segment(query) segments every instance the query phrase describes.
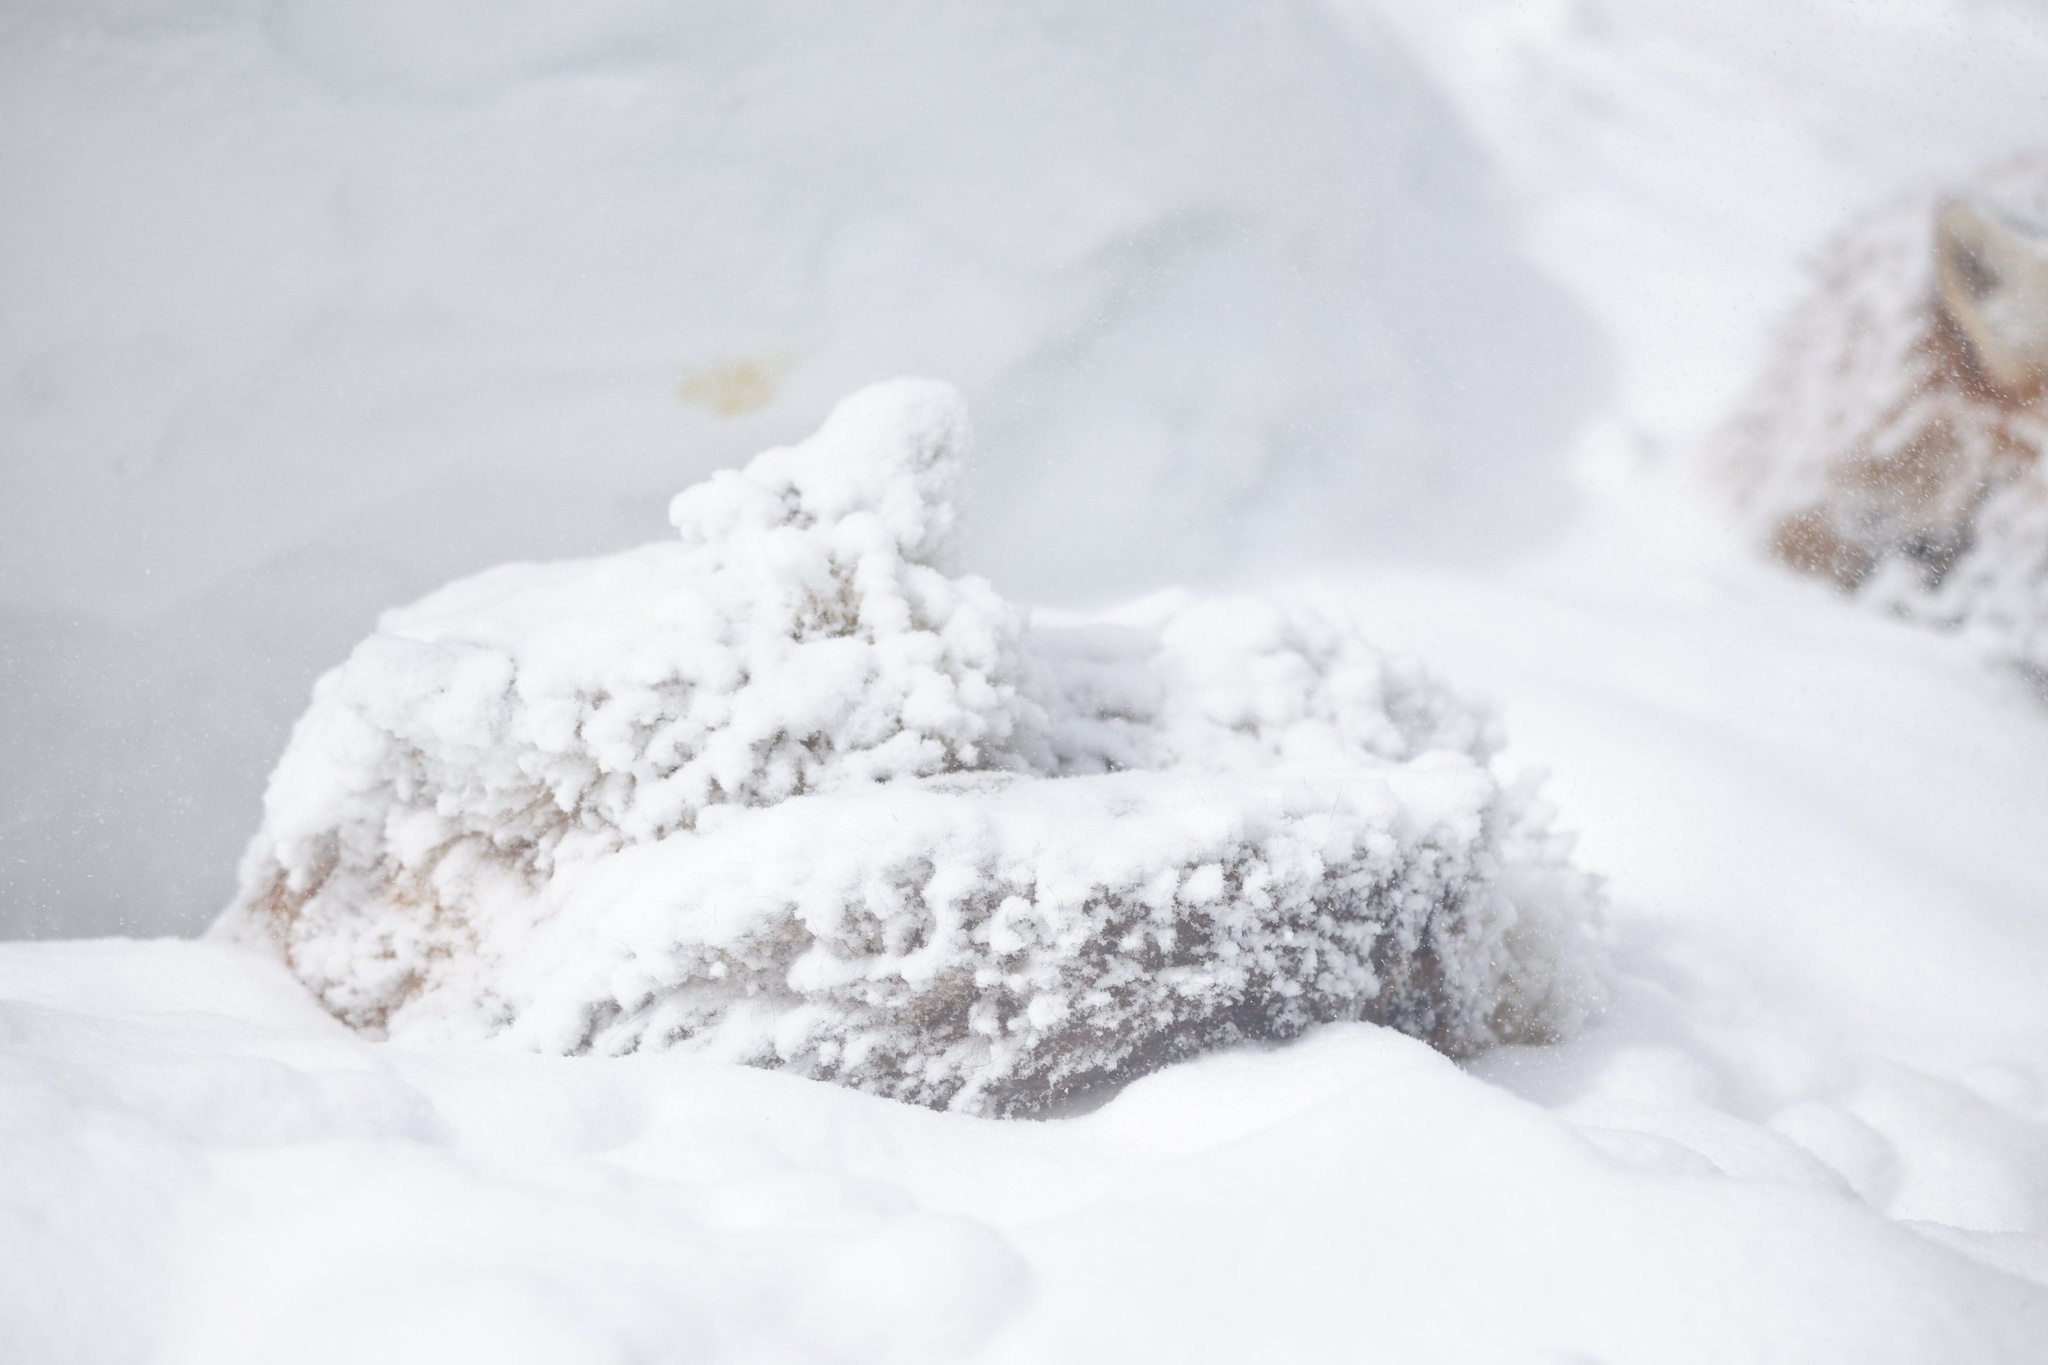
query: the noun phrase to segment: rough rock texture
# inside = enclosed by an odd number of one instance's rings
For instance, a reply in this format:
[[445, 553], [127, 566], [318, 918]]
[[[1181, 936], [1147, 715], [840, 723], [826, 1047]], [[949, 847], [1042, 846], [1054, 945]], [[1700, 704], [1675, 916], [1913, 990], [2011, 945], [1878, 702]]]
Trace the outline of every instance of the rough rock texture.
[[1872, 214], [1843, 233], [1823, 254], [1814, 291], [1789, 319], [1768, 368], [1721, 441], [1719, 458], [1760, 538], [1780, 560], [1929, 623], [1970, 628], [2030, 670], [2048, 669], [2048, 362], [2048, 156], [2010, 162], [1954, 194], [1911, 196]]
[[1487, 712], [1300, 602], [1159, 595], [1098, 619], [1030, 618], [978, 579], [949, 575], [953, 486], [968, 427], [955, 394], [927, 381], [899, 381], [854, 394], [814, 437], [686, 490], [671, 506], [679, 540], [584, 563], [504, 566], [392, 613], [318, 688], [273, 778], [238, 897], [217, 932], [274, 945], [332, 1012], [355, 1027], [402, 1036], [491, 1036], [563, 1053], [688, 1046], [937, 1106], [1017, 1113], [1231, 1039], [1286, 1037], [1319, 1020], [1380, 1019], [1456, 1052], [1570, 1029], [1598, 997], [1589, 926], [1597, 897], [1527, 791], [1504, 787], [1487, 766], [1497, 740]]

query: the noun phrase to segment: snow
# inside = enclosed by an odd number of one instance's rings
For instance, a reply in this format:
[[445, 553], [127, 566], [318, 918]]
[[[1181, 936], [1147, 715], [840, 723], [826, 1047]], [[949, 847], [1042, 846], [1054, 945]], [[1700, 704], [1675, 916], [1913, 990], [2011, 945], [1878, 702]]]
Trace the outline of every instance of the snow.
[[2048, 737], [2037, 704], [1954, 640], [1844, 608], [1831, 592], [1751, 562], [1701, 507], [1634, 471], [1624, 445], [1574, 543], [1510, 578], [1392, 569], [1335, 584], [1374, 637], [1433, 658], [1506, 697], [1511, 748], [1552, 757], [1552, 796], [1615, 900], [1615, 992], [1601, 1020], [1571, 1044], [1494, 1051], [1461, 1068], [1390, 1029], [1334, 1024], [1285, 1047], [1216, 1053], [1140, 1079], [1096, 1110], [1041, 1123], [993, 1123], [677, 1053], [557, 1058], [489, 1045], [374, 1043], [336, 1024], [274, 960], [211, 943], [86, 941], [0, 948], [8, 1060], [5, 1327], [26, 1358], [176, 1360], [558, 1358], [912, 1359], [1349, 1358], [1367, 1349], [1413, 1359], [2032, 1361], [2048, 1307], [2048, 1000], [2047, 865], [2032, 856]]
[[[30, 1360], [1196, 1360], [2036, 1362], [2048, 1332], [2048, 860], [2039, 856], [2048, 725], [2037, 697], [1965, 639], [1887, 619], [1761, 561], [1682, 468], [1760, 368], [1810, 252], [1859, 213], [2020, 152], [2048, 125], [2048, 13], [2023, 0], [1363, 4], [1196, 18], [1171, 42], [1156, 11], [980, 13], [645, 9], [622, 1], [577, 12], [413, 6], [12, 7], [0, 21], [10, 202], [1, 257], [9, 811], [0, 912], [21, 930], [194, 929], [219, 906], [291, 718], [380, 610], [491, 563], [613, 551], [650, 538], [673, 489], [814, 429], [840, 394], [905, 371], [958, 381], [984, 428], [962, 508], [998, 592], [1072, 607], [1059, 626], [1168, 580], [1246, 588], [1500, 699], [1504, 771], [1541, 764], [1575, 863], [1606, 877], [1614, 965], [1604, 1014], [1571, 1041], [1452, 1060], [1395, 1030], [1350, 1022], [1177, 1063], [1043, 1123], [983, 1120], [682, 1052], [556, 1057], [481, 1043], [368, 1039], [341, 1026], [275, 959], [213, 942], [99, 939], [0, 946], [0, 1354]], [[1229, 433], [1290, 431], [1374, 458], [1323, 463]], [[1288, 428], [1302, 386], [1381, 407]], [[1505, 521], [1455, 517], [1479, 486]]]
[[981, 578], [948, 576], [968, 415], [949, 386], [905, 378], [851, 394], [815, 435], [685, 490], [670, 505], [678, 539], [598, 560], [497, 568], [396, 611], [323, 680], [274, 774], [237, 897], [216, 932], [276, 951], [339, 1019], [392, 1038], [501, 1036], [551, 1052], [612, 1054], [679, 1045], [965, 1112], [1028, 1112], [1220, 1044], [1286, 1037], [1337, 1018], [1388, 1022], [1454, 1052], [1568, 1035], [1598, 1006], [1597, 897], [1533, 795], [1487, 768], [1497, 729], [1486, 710], [1302, 604], [1164, 595], [1094, 619], [1036, 626]]
[[[1517, 720], [1548, 739], [1607, 729], [1609, 743], [1581, 745], [1589, 815], [1632, 902], [1666, 907], [1629, 924], [1623, 995], [1578, 1044], [1495, 1053], [1467, 1072], [1390, 1030], [1336, 1025], [1286, 1048], [1215, 1055], [1140, 1080], [1097, 1111], [1044, 1124], [992, 1124], [676, 1054], [555, 1059], [496, 1048], [366, 1043], [326, 1017], [274, 962], [205, 943], [17, 944], [0, 953], [12, 1053], [30, 1061], [7, 1113], [64, 1102], [69, 1123], [35, 1128], [57, 1152], [9, 1167], [11, 1208], [61, 1212], [60, 1226], [90, 1228], [95, 1196], [118, 1231], [39, 1259], [30, 1283], [63, 1283], [69, 1300], [37, 1298], [32, 1343], [153, 1343], [159, 1359], [592, 1357], [1117, 1359], [1161, 1350], [1187, 1359], [1345, 1358], [1365, 1345], [1416, 1360], [1601, 1359], [2027, 1360], [2040, 1341], [2044, 1171], [2039, 923], [1986, 932], [1995, 904], [1953, 900], [1933, 917], [1890, 863], [1799, 847], [1817, 835], [1865, 850], [1855, 815], [1825, 819], [1768, 764], [1899, 721], [1929, 688], [1976, 703], [1924, 738], [1925, 780], [1954, 798], [1988, 771], [1969, 748], [2030, 713], [1983, 689], [1967, 657], [1740, 569], [1698, 584], [1576, 585], [1566, 564], [1534, 595], [1451, 579], [1361, 585], [1391, 627], [1465, 617], [1468, 651], [1525, 680]], [[1799, 673], [1812, 687], [1732, 686], [1739, 664], [1672, 690], [1701, 660], [1833, 624]], [[1832, 990], [1946, 934], [1969, 961], [1922, 963], [1916, 990], [1853, 1010]], [[1746, 838], [1764, 894], [1725, 932], [1659, 881], [1713, 904], [1741, 886], [1709, 848]], [[1544, 645], [1563, 622], [1620, 669], [1597, 690]], [[1799, 959], [1788, 950], [1846, 899], [1869, 935]], [[1725, 810], [1696, 790], [1730, 734], [1748, 734]], [[1805, 914], [1766, 957], [1730, 938]], [[2004, 891], [2039, 894], [2038, 866], [1991, 862]], [[1833, 967], [1833, 982], [1774, 982], [1790, 964]], [[1788, 870], [1850, 882], [1818, 903]], [[1680, 822], [1720, 837], [1671, 857]], [[1869, 696], [1851, 685], [1876, 664], [1897, 681]], [[1906, 862], [1941, 844], [1880, 841]], [[1644, 650], [1623, 647], [1648, 620], [1664, 621]], [[2040, 771], [2038, 730], [2015, 774]], [[71, 1155], [109, 1149], [131, 1155], [110, 1166]], [[2009, 780], [1956, 818], [2021, 790]]]

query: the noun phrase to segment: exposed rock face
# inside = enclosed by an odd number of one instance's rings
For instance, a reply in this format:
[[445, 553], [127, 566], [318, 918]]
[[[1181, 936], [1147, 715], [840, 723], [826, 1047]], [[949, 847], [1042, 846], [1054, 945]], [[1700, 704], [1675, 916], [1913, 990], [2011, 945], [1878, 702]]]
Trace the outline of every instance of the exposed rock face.
[[1720, 457], [1761, 540], [1782, 561], [1931, 623], [1971, 628], [2030, 669], [2048, 668], [2048, 481], [2041, 456], [2048, 450], [2048, 157], [2005, 165], [1949, 199], [1921, 196], [1888, 206], [1847, 229], [1822, 255], [1815, 290], [1789, 319], [1769, 367], [1723, 438]]
[[319, 688], [274, 776], [238, 898], [218, 931], [275, 946], [337, 1017], [394, 1036], [491, 1036], [562, 1053], [684, 1046], [937, 1106], [1017, 1113], [1233, 1039], [1284, 1037], [1325, 1019], [1380, 1019], [1455, 1051], [1568, 1030], [1598, 995], [1588, 929], [1596, 897], [1526, 792], [1504, 787], [1488, 767], [1495, 736], [1490, 714], [1301, 603], [1163, 595], [1094, 621], [1033, 619], [980, 580], [948, 573], [965, 414], [943, 385], [904, 380], [854, 394], [815, 437], [689, 489], [673, 502], [678, 541], [582, 563], [505, 566], [394, 612]]

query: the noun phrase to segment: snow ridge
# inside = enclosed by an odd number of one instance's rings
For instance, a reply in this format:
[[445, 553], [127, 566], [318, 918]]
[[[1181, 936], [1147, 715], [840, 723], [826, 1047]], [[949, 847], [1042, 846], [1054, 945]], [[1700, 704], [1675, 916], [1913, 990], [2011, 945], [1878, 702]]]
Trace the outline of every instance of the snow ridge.
[[1321, 1020], [1375, 1018], [1457, 1052], [1570, 1030], [1599, 996], [1590, 927], [1597, 897], [1529, 791], [1504, 785], [1488, 766], [1499, 739], [1491, 713], [1300, 602], [1163, 594], [1094, 620], [1028, 616], [979, 578], [952, 575], [953, 491], [970, 432], [958, 395], [932, 381], [902, 380], [854, 393], [813, 437], [685, 490], [670, 507], [678, 541], [580, 563], [502, 566], [391, 614], [317, 690], [272, 780], [238, 895], [216, 932], [273, 944], [331, 1012], [359, 1029], [413, 1037], [494, 1037], [557, 1053], [686, 1046], [944, 1108], [1018, 1114], [1233, 1039], [1288, 1037]]

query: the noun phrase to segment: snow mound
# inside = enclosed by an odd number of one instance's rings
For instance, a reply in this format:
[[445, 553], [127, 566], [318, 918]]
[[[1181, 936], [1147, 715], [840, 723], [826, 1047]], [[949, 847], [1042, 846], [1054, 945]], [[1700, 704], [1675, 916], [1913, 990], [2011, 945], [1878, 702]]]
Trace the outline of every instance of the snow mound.
[[1503, 785], [1488, 765], [1498, 738], [1490, 713], [1300, 602], [1160, 595], [1098, 619], [1030, 618], [978, 578], [950, 575], [954, 489], [969, 430], [958, 395], [930, 381], [902, 380], [854, 393], [813, 437], [686, 490], [671, 505], [678, 540], [582, 563], [502, 566], [394, 613], [320, 684], [273, 776], [224, 935], [273, 943], [329, 1010], [354, 1027], [414, 1038], [491, 1036], [566, 1054], [685, 1046], [944, 1108], [1016, 1114], [1229, 1040], [1288, 1037], [1322, 1020], [1378, 1019], [1456, 1052], [1570, 1030], [1598, 996], [1589, 929], [1597, 897], [1527, 789]]
[[1760, 538], [1777, 558], [1918, 620], [1968, 629], [2031, 671], [2048, 674], [2048, 378], [2036, 361], [2048, 337], [2048, 155], [2007, 162], [1954, 195], [1923, 194], [1900, 199], [1851, 226], [1826, 249], [1813, 291], [1787, 322], [1775, 358], [1724, 435], [1719, 452]]

